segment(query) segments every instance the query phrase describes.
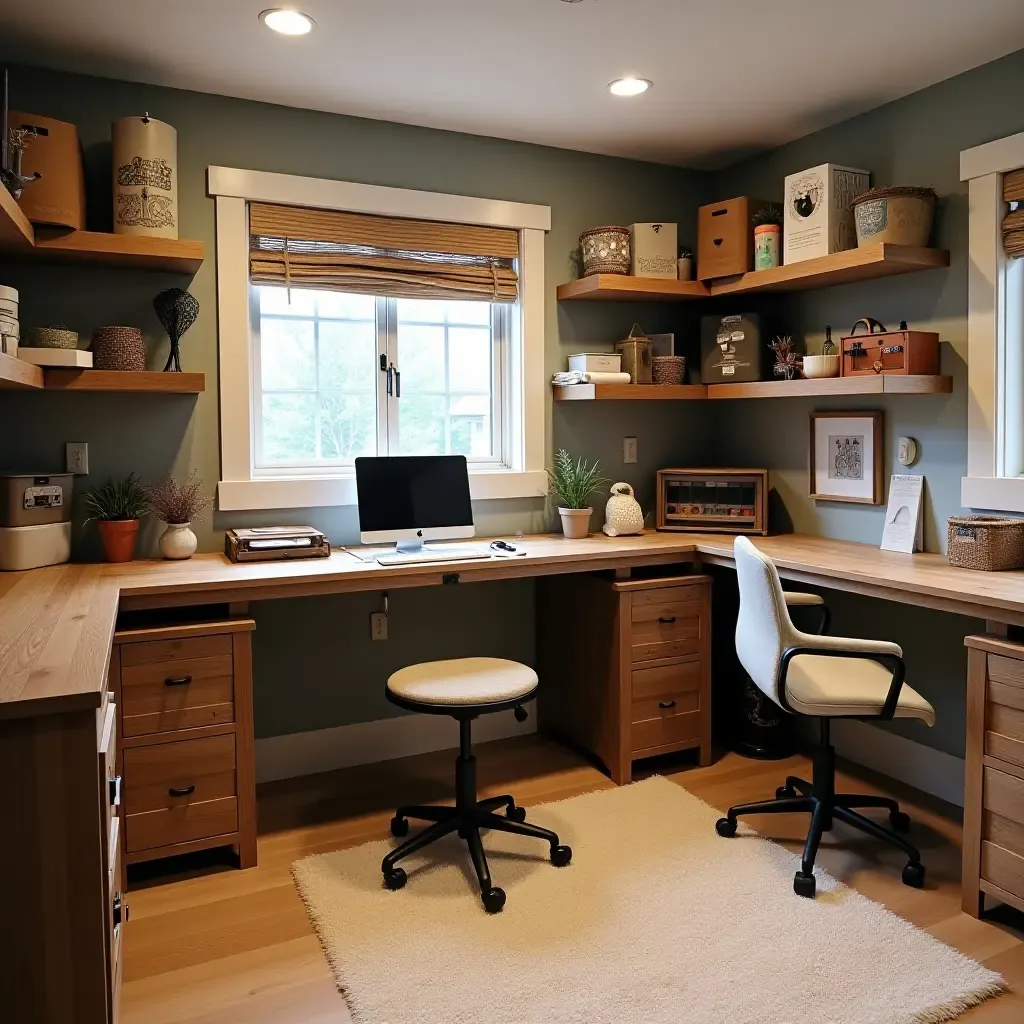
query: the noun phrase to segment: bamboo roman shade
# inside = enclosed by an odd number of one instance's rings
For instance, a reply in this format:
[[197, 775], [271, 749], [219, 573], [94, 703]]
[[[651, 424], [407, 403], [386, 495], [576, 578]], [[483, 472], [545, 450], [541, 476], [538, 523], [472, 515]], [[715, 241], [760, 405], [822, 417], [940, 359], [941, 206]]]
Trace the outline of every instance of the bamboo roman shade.
[[481, 299], [509, 303], [517, 300], [519, 241], [517, 230], [387, 217], [252, 202], [250, 206], [250, 273], [252, 282], [407, 298]]
[[1002, 227], [1004, 246], [1006, 254], [1011, 257], [1024, 257], [1024, 167], [1005, 174], [1003, 178], [1003, 195], [1004, 201], [1011, 204], [1011, 210], [1003, 220]]

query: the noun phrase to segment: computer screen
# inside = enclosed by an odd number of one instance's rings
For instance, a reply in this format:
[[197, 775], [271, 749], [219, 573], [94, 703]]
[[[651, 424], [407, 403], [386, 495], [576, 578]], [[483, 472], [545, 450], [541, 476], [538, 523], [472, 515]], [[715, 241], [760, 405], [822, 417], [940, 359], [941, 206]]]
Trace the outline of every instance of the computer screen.
[[361, 540], [365, 543], [396, 541], [455, 539], [474, 536], [467, 463], [465, 456], [391, 456], [387, 457], [358, 457], [355, 462]]

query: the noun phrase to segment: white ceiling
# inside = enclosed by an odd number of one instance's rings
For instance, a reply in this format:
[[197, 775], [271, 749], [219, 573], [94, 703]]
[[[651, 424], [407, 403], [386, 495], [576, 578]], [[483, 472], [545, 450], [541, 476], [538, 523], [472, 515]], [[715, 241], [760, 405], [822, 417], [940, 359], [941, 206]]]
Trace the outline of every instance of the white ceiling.
[[[0, 14], [0, 38], [6, 56], [23, 62], [289, 105], [683, 165], [713, 168], [759, 148], [770, 148], [1024, 47], [1024, 0], [578, 0], [278, 0], [4, 0]], [[301, 8], [318, 22], [311, 36], [279, 37], [258, 23], [258, 13], [276, 3]], [[629, 74], [653, 79], [655, 89], [636, 99], [615, 99], [604, 88], [611, 79]]]

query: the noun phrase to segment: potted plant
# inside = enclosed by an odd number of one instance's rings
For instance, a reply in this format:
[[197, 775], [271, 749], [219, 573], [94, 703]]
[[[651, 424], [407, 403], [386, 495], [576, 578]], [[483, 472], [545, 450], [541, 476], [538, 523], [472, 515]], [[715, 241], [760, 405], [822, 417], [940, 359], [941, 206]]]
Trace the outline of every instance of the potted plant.
[[203, 513], [212, 503], [212, 498], [202, 494], [203, 482], [192, 471], [182, 484], [168, 476], [157, 485], [146, 488], [149, 510], [167, 526], [159, 541], [159, 550], [164, 559], [188, 559], [195, 553], [198, 541], [191, 527], [192, 523], [198, 521]]
[[548, 471], [552, 493], [557, 500], [564, 536], [568, 539], [579, 539], [588, 536], [590, 520], [593, 510], [588, 501], [593, 493], [608, 482], [598, 474], [599, 463], [595, 461], [591, 466], [581, 458], [574, 462], [572, 456], [562, 448], [555, 455], [553, 468]]
[[83, 499], [87, 515], [86, 523], [95, 522], [100, 535], [106, 557], [109, 562], [124, 562], [132, 560], [140, 520], [148, 511], [146, 496], [143, 486], [133, 473], [126, 478], [118, 480], [111, 479], [101, 486], [90, 488], [85, 494]]
[[774, 206], [764, 206], [757, 210], [753, 216], [754, 232], [754, 271], [774, 268], [780, 266], [781, 216]]
[[677, 268], [677, 278], [681, 281], [688, 281], [693, 279], [693, 249], [687, 246], [681, 246], [678, 253]]

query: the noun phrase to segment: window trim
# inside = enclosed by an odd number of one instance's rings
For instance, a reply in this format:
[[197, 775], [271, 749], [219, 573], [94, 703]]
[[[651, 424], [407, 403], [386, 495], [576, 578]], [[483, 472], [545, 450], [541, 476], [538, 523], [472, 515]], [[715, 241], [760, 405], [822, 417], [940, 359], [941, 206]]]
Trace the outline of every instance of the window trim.
[[1003, 248], [1001, 224], [1006, 209], [1002, 197], [1002, 174], [1024, 165], [1024, 132], [960, 152], [960, 177], [969, 184], [968, 359], [968, 474], [961, 479], [961, 502], [965, 507], [1008, 512], [1024, 512], [1024, 476], [1005, 475], [1007, 452], [1007, 416], [1016, 415], [1019, 428], [1022, 410], [1007, 409], [1011, 390], [1004, 385], [1008, 360], [1020, 360], [1023, 338], [1018, 338], [1011, 353], [1008, 348], [1010, 326], [1007, 322], [1008, 273], [1024, 274], [1020, 265], [1008, 271], [1009, 262]]
[[547, 492], [546, 457], [546, 423], [544, 242], [552, 221], [550, 207], [265, 172], [212, 166], [208, 168], [208, 193], [215, 199], [217, 268], [221, 458], [218, 505], [221, 510], [284, 509], [356, 504], [356, 494], [353, 474], [300, 475], [255, 473], [253, 460], [254, 410], [252, 380], [254, 364], [250, 333], [248, 202], [257, 201], [344, 210], [354, 212], [506, 227], [520, 231], [519, 287], [521, 296], [512, 313], [512, 337], [522, 338], [510, 355], [508, 465], [496, 469], [474, 468], [469, 478], [473, 500], [544, 496]]

